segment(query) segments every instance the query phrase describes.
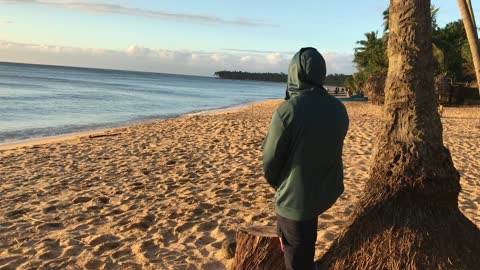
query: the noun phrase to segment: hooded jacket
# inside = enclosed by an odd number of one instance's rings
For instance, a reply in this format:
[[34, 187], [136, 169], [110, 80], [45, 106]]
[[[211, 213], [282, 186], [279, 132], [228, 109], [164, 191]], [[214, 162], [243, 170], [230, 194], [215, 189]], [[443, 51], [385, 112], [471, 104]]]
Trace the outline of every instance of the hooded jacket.
[[343, 144], [348, 128], [349, 119], [344, 105], [334, 97], [328, 94], [323, 85], [325, 80], [326, 70], [325, 61], [320, 53], [314, 48], [303, 48], [295, 54], [289, 66], [287, 88], [285, 100], [273, 114], [270, 128], [263, 145], [263, 164], [266, 181], [276, 190], [275, 198], [277, 214], [288, 219], [299, 221], [312, 219], [331, 207], [344, 190], [342, 154]]

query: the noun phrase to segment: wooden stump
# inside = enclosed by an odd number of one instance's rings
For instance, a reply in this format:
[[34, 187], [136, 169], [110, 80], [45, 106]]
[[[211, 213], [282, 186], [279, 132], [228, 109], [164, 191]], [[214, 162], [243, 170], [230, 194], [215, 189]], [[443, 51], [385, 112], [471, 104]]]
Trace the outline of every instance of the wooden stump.
[[279, 239], [276, 233], [276, 226], [260, 226], [258, 227], [243, 228], [237, 231], [236, 240], [237, 245], [236, 248], [235, 256], [230, 268], [232, 270], [281, 270], [285, 268], [283, 253], [281, 252]]

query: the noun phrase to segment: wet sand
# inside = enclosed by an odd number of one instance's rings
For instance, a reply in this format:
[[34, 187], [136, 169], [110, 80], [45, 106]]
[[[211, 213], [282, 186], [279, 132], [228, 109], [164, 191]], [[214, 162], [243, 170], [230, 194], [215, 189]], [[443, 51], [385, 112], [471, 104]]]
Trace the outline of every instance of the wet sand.
[[[0, 196], [3, 205], [0, 209], [0, 269], [28, 268], [87, 269], [114, 269], [122, 267], [126, 269], [225, 269], [229, 262], [220, 249], [224, 239], [234, 239], [236, 230], [239, 226], [275, 224], [273, 190], [264, 181], [261, 163], [261, 145], [269, 126], [271, 114], [281, 101], [265, 101], [232, 111], [193, 115], [138, 124], [99, 132], [5, 146], [0, 147]], [[367, 179], [370, 158], [381, 111], [379, 107], [361, 103], [346, 103], [351, 122], [344, 149], [346, 191], [332, 208], [320, 216], [319, 222], [316, 257], [320, 256], [335, 237], [347, 218]], [[480, 227], [480, 144], [480, 108], [444, 108], [443, 118], [445, 143], [451, 150], [454, 162], [462, 177], [459, 205], [465, 215]]]

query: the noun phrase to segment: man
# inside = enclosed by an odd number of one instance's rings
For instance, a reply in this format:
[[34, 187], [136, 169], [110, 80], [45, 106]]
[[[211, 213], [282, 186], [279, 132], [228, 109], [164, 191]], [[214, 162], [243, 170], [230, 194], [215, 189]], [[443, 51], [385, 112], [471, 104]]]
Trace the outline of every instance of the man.
[[342, 155], [343, 141], [347, 132], [349, 119], [344, 105], [334, 97], [328, 94], [323, 86], [326, 74], [326, 66], [325, 61], [321, 54], [314, 48], [303, 48], [292, 58], [289, 68], [286, 96], [285, 100], [274, 113], [269, 131], [264, 142], [263, 157], [263, 164], [266, 180], [276, 191], [275, 195], [277, 219], [277, 229], [283, 248], [287, 269], [297, 269], [302, 270], [315, 269], [313, 262], [317, 232], [318, 215], [330, 208], [344, 191]]

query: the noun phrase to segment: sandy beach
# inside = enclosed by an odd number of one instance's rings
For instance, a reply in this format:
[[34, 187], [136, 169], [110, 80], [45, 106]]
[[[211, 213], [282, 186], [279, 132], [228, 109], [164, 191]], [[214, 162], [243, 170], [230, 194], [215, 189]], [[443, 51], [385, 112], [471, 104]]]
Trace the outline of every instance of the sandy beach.
[[[268, 186], [263, 178], [261, 159], [262, 142], [270, 123], [271, 114], [281, 101], [275, 100], [256, 103], [236, 110], [193, 115], [144, 123], [93, 133], [0, 147], [0, 195], [2, 206], [0, 210], [0, 269], [119, 269], [226, 269], [230, 261], [226, 259], [221, 249], [224, 239], [234, 239], [238, 226], [275, 224], [273, 189]], [[381, 112], [380, 107], [362, 103], [346, 103], [351, 122], [344, 149], [345, 177], [345, 192], [331, 209], [321, 215], [319, 221], [316, 258], [321, 256], [348, 218], [368, 176], [369, 163]], [[461, 175], [462, 191], [459, 198], [459, 207], [467, 217], [480, 227], [480, 109], [476, 107], [444, 108], [442, 121], [444, 126], [444, 141], [452, 154], [454, 163]]]

